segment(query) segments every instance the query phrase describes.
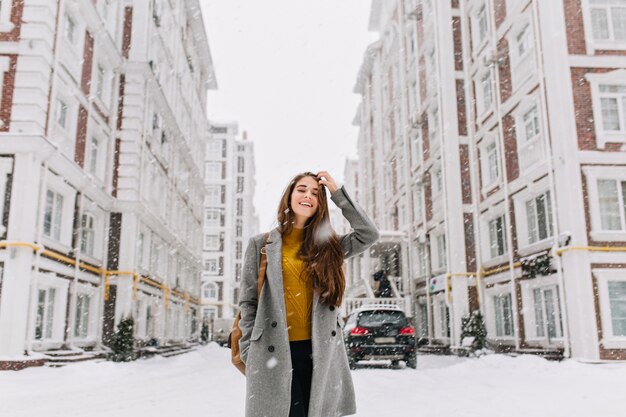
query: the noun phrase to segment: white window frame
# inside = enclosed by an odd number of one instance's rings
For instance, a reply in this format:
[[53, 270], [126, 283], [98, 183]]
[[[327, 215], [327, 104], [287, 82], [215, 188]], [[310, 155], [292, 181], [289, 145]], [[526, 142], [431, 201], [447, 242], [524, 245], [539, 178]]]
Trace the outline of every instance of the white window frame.
[[558, 280], [556, 274], [536, 279], [522, 280], [521, 285], [522, 302], [524, 307], [524, 323], [526, 340], [534, 344], [539, 344], [544, 347], [563, 347], [563, 336], [550, 339], [548, 343], [548, 335], [542, 337], [536, 335], [536, 324], [534, 294], [534, 289], [545, 289], [552, 288], [555, 292], [561, 323], [561, 327], [565, 326], [563, 318], [563, 312], [561, 308], [562, 303], [560, 299], [561, 295], [558, 285]]
[[613, 281], [626, 282], [626, 276], [623, 269], [593, 269], [593, 275], [597, 278], [599, 305], [603, 337], [601, 341], [604, 348], [611, 349], [622, 349], [626, 348], [626, 336], [615, 336], [613, 332], [612, 319], [610, 305], [610, 300], [608, 288], [608, 282]]
[[451, 336], [450, 320], [446, 320], [446, 317], [442, 314], [447, 307], [448, 311], [448, 314], [451, 314], [450, 308], [445, 299], [445, 292], [444, 292], [431, 296], [433, 304], [433, 313], [434, 335], [436, 340], [449, 341], [451, 337], [447, 334], [449, 330]]
[[[474, 49], [474, 54], [478, 55], [479, 52], [488, 42], [490, 30], [489, 13], [490, 13], [488, 4], [487, 0], [477, 5], [476, 9], [472, 13], [472, 32], [474, 35], [474, 43], [473, 41]], [[481, 15], [484, 11], [484, 34], [481, 30]]]
[[[75, 341], [80, 341], [93, 342], [96, 340], [98, 333], [99, 316], [98, 312], [99, 304], [99, 292], [98, 288], [88, 284], [82, 284], [78, 283], [76, 286], [76, 290], [73, 310], [73, 323], [71, 327], [71, 338]], [[84, 337], [77, 336], [75, 332], [78, 318], [76, 314], [77, 312], [78, 299], [79, 295], [82, 295], [90, 297], [89, 308], [89, 313], [87, 325], [87, 335]]]
[[[220, 236], [219, 234], [211, 233], [205, 233], [204, 240], [204, 250], [217, 251], [220, 249]], [[215, 237], [215, 241], [211, 241], [213, 240], [208, 238], [211, 237]]]
[[[58, 240], [52, 235], [41, 234], [46, 242], [52, 247], [67, 252], [71, 247], [74, 208], [76, 191], [68, 185], [59, 177], [54, 174], [49, 173], [47, 178], [48, 182], [44, 196], [45, 200], [47, 197], [47, 191], [49, 190], [62, 196], [63, 198], [60, 226], [60, 234]], [[44, 223], [45, 210], [41, 219], [41, 227], [43, 231]]]
[[207, 198], [206, 196], [207, 204], [211, 206], [220, 205], [221, 205], [221, 185], [213, 185], [209, 184], [211, 185], [207, 185]]
[[214, 301], [218, 301], [219, 293], [219, 286], [214, 282], [207, 282], [203, 285], [202, 298], [203, 298], [207, 300]]
[[[585, 36], [592, 49], [591, 53], [595, 50], [626, 50], [626, 40], [616, 40], [613, 31], [613, 20], [609, 14], [607, 15], [607, 19], [609, 35], [609, 39], [596, 39], [593, 28], [593, 16], [592, 9], [608, 9], [613, 5], [605, 4], [607, 5], [595, 4], [595, 2], [591, 0], [582, 0], [582, 6], [585, 31]], [[622, 6], [626, 8], [626, 3]]]
[[11, 21], [12, 8], [13, 0], [5, 0], [0, 3], [0, 32], [10, 32], [16, 27]]
[[[486, 135], [479, 146], [480, 152], [481, 178], [481, 191], [483, 195], [487, 193], [500, 184], [502, 177], [502, 168], [500, 162], [500, 147], [497, 133], [491, 133]], [[496, 175], [493, 177], [493, 159], [495, 156], [495, 167]]]
[[[536, 73], [537, 62], [535, 48], [534, 28], [528, 12], [521, 15], [516, 15], [514, 24], [507, 37], [509, 48], [512, 87], [512, 91], [517, 91], [527, 80], [532, 78]], [[521, 42], [527, 48], [520, 54], [520, 35], [525, 34]]]
[[447, 246], [448, 244], [446, 240], [445, 233], [441, 232], [436, 234], [433, 233], [431, 239], [431, 263], [432, 273], [441, 272], [446, 270], [448, 265], [447, 254]]
[[216, 228], [220, 227], [221, 218], [223, 210], [216, 208], [205, 208], [205, 227], [212, 228]]
[[591, 225], [590, 236], [593, 240], [600, 241], [626, 241], [626, 229], [611, 231], [606, 231], [602, 229], [601, 214], [598, 185], [598, 180], [614, 180], [619, 182], [626, 181], [626, 173], [623, 166], [589, 166], [582, 168], [585, 175], [589, 196], [589, 206]]
[[515, 310], [513, 305], [514, 299], [511, 297], [511, 326], [512, 334], [499, 336], [497, 334], [496, 306], [495, 297], [504, 297], [512, 294], [510, 288], [510, 282], [497, 283], [497, 284], [485, 289], [485, 311], [489, 312], [485, 316], [485, 322], [488, 333], [488, 337], [490, 340], [513, 341], [515, 336], [515, 317], [514, 319]]
[[80, 224], [79, 242], [82, 255], [83, 254], [92, 257], [96, 255], [97, 220], [97, 217], [92, 212], [86, 211], [81, 213]]
[[[209, 256], [211, 257], [207, 257], [204, 259], [203, 270], [204, 274], [209, 275], [215, 276], [219, 275], [219, 257], [217, 256]], [[207, 262], [214, 262], [215, 266], [215, 270], [210, 270], [206, 269]]]
[[[207, 180], [212, 181], [218, 181], [223, 180], [222, 176], [223, 162], [205, 162], [205, 175]], [[217, 173], [217, 176], [212, 176]]]
[[[520, 102], [518, 109], [514, 113], [516, 132], [517, 151], [520, 174], [526, 173], [546, 161], [546, 156], [544, 134], [545, 132], [541, 106], [538, 98], [534, 96], [526, 98]], [[536, 109], [536, 126], [539, 132], [529, 139], [526, 135], [526, 122], [525, 118], [534, 108]]]
[[[489, 251], [487, 252], [489, 255], [489, 259], [495, 259], [505, 257], [507, 253], [509, 246], [506, 230], [507, 226], [507, 220], [505, 214], [501, 214], [491, 218], [487, 222], [487, 229], [488, 245]], [[494, 256], [494, 243], [492, 239], [492, 227], [494, 226], [494, 222], [498, 222], [500, 219], [502, 222], [503, 244], [502, 253], [496, 253]], [[497, 246], [497, 252], [500, 249], [496, 242], [495, 246]]]
[[[493, 110], [495, 99], [493, 71], [488, 67], [478, 73], [475, 82], [475, 86], [477, 106], [477, 114], [479, 121], [483, 120], [485, 116], [489, 114]], [[486, 86], [488, 86], [489, 102], [486, 102]]]
[[[36, 273], [36, 287], [32, 294], [31, 305], [31, 316], [32, 320], [30, 337], [32, 341], [33, 350], [42, 350], [61, 347], [64, 343], [65, 317], [68, 299], [67, 301], [69, 281], [57, 277], [55, 273]], [[55, 288], [55, 298], [52, 312], [53, 316], [52, 327], [51, 331], [52, 333], [50, 338], [35, 339], [35, 335], [39, 289], [47, 290], [51, 288]]]
[[597, 74], [590, 73], [585, 75], [585, 79], [589, 82], [591, 89], [592, 101], [592, 105], [597, 146], [601, 149], [605, 148], [607, 143], [611, 142], [616, 143], [626, 143], [626, 107], [623, 102], [618, 101], [618, 113], [621, 108], [621, 131], [604, 131], [603, 122], [600, 87], [602, 85], [617, 85], [626, 86], [626, 69], [617, 70], [601, 74]]
[[[526, 206], [526, 202], [550, 191], [551, 191], [547, 177], [538, 182], [531, 184], [525, 189], [514, 196], [514, 202], [515, 216], [518, 245], [518, 252], [524, 256], [552, 246], [555, 230], [553, 225], [553, 235], [543, 240], [532, 243], [529, 242]], [[550, 207], [554, 212], [555, 207]]]

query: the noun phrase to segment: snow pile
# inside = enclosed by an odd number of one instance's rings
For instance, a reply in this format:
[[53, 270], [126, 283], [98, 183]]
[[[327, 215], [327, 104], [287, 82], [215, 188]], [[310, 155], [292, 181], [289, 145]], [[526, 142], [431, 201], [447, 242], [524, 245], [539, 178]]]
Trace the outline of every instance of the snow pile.
[[[353, 372], [359, 417], [390, 416], [479, 417], [621, 417], [626, 416], [626, 397], [623, 392], [626, 375], [626, 364], [612, 364], [592, 365], [569, 361], [558, 363], [528, 356], [515, 358], [499, 355], [490, 355], [475, 359], [463, 359], [455, 357], [423, 356], [418, 357], [418, 369], [389, 369], [378, 363], [361, 366]], [[50, 417], [105, 417], [169, 417], [176, 414], [191, 417], [222, 417], [244, 416], [245, 379], [230, 363], [229, 350], [212, 344], [195, 352], [168, 359], [156, 358], [129, 363], [89, 362], [58, 369], [32, 368], [17, 372], [0, 372], [0, 416], [21, 417], [43, 416]]]

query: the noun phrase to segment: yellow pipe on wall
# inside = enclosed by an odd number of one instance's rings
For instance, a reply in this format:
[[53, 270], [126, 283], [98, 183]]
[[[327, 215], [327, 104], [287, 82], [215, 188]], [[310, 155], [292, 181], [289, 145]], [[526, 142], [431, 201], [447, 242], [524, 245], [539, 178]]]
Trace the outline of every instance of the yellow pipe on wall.
[[[137, 300], [138, 284], [140, 281], [158, 288], [164, 291], [165, 306], [167, 308], [169, 301], [169, 297], [172, 290], [167, 286], [151, 279], [140, 275], [133, 271], [108, 270], [91, 266], [82, 262], [78, 262], [78, 266], [82, 269], [90, 271], [95, 273], [104, 275], [104, 299], [108, 302], [110, 295], [110, 275], [129, 275], [133, 277], [133, 299]], [[48, 249], [45, 249], [43, 245], [39, 245], [29, 242], [0, 241], [0, 248], [17, 247], [31, 248], [35, 252], [39, 252], [47, 257], [61, 261], [76, 267], [77, 261], [73, 259]], [[193, 304], [200, 305], [200, 300], [193, 298], [187, 293], [183, 293], [178, 291], [174, 291], [175, 295], [186, 300], [186, 302], [191, 301]]]

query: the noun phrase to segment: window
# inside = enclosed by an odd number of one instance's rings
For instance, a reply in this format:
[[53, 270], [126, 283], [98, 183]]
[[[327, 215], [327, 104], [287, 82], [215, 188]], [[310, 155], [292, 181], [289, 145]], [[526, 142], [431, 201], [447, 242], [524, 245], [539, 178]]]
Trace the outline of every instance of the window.
[[486, 39], [488, 32], [489, 28], [488, 23], [487, 8], [485, 3], [479, 9], [476, 15], [477, 26], [478, 40], [478, 45], [482, 44]]
[[423, 151], [422, 147], [421, 132], [421, 127], [418, 126], [418, 128], [414, 129], [413, 138], [411, 145], [413, 166], [414, 165], [421, 163], [421, 159]]
[[236, 247], [235, 256], [236, 260], [241, 260], [242, 258], [243, 252], [242, 247], [242, 243], [241, 241], [237, 241], [236, 243]]
[[238, 177], [237, 178], [237, 193], [243, 193], [244, 189], [244, 178], [240, 176]]
[[417, 304], [416, 309], [417, 314], [418, 318], [417, 323], [417, 337], [428, 337], [428, 315], [427, 311], [428, 307], [426, 303], [421, 302]]
[[433, 263], [433, 269], [437, 270], [446, 269], [447, 265], [446, 239], [444, 234], [440, 234], [434, 238]]
[[68, 107], [66, 103], [60, 99], [57, 99], [56, 102], [55, 116], [55, 120], [59, 126], [66, 130], [68, 129], [67, 121], [68, 113]]
[[98, 158], [100, 151], [101, 145], [99, 139], [92, 135], [89, 145], [88, 158], [87, 165], [87, 169], [89, 173], [95, 176], [99, 176], [98, 163]]
[[145, 236], [143, 232], [140, 232], [138, 237], [137, 244], [137, 250], [138, 266], [142, 268], [146, 267], [145, 266], [145, 257], [144, 253], [145, 243]]
[[526, 211], [528, 234], [528, 243], [531, 244], [541, 241], [550, 237], [553, 235], [552, 210], [550, 197], [551, 193], [548, 190], [546, 193], [525, 202]]
[[214, 283], [206, 283], [204, 287], [203, 294], [204, 298], [208, 299], [213, 300], [217, 299], [217, 285]]
[[441, 338], [450, 338], [449, 313], [449, 309], [444, 301], [438, 301], [438, 308], [439, 312], [438, 316], [437, 336]]
[[52, 238], [56, 240], [61, 240], [61, 233], [63, 210], [64, 196], [54, 191], [48, 189], [46, 193], [46, 199], [44, 213], [43, 232], [45, 236]]
[[443, 190], [443, 175], [441, 167], [439, 167], [435, 172], [434, 176], [434, 180], [433, 189], [436, 195], [439, 195]]
[[424, 206], [423, 187], [419, 186], [412, 194], [413, 202], [413, 213], [415, 222], [420, 223], [424, 221], [423, 216], [424, 212], [423, 208]]
[[626, 181], [611, 180], [605, 179], [601, 179], [597, 181], [598, 187], [598, 194], [600, 211], [601, 229], [604, 231], [621, 231], [626, 230]]
[[612, 336], [626, 336], [626, 281], [608, 281], [609, 300], [610, 308], [612, 332]]
[[207, 188], [207, 204], [212, 205], [217, 205], [221, 203], [221, 186], [217, 185], [208, 185]]
[[244, 157], [240, 156], [237, 159], [237, 172], [239, 173], [243, 173], [245, 164]]
[[85, 213], [81, 217], [80, 245], [81, 251], [82, 252], [90, 256], [94, 256], [95, 229], [95, 220], [93, 215]]
[[516, 45], [515, 46], [517, 50], [517, 59], [519, 60], [523, 58], [532, 48], [532, 38], [529, 24], [527, 25], [516, 35], [515, 40]]
[[479, 115], [483, 114], [490, 109], [493, 102], [493, 89], [491, 77], [491, 71], [487, 70], [480, 78], [480, 84], [478, 89], [480, 97], [479, 100]]
[[243, 214], [243, 199], [239, 198], [238, 197], [236, 204], [236, 215], [238, 216], [242, 216]]
[[74, 44], [76, 40], [76, 26], [75, 22], [69, 15], [65, 15], [64, 34], [65, 37], [70, 43]]
[[524, 171], [533, 166], [544, 159], [544, 155], [543, 144], [541, 140], [541, 129], [539, 108], [537, 103], [533, 101], [530, 105], [526, 107], [516, 116], [518, 153], [520, 170]]
[[495, 313], [496, 331], [496, 336], [499, 337], [513, 336], [513, 327], [512, 304], [512, 298], [510, 293], [503, 295], [498, 295], [493, 297]]
[[243, 227], [243, 220], [238, 218], [237, 220], [236, 218], [236, 237], [242, 237]]
[[626, 85], [619, 85], [599, 84], [599, 96], [601, 109], [602, 129], [609, 132], [626, 132]]
[[488, 187], [494, 184], [498, 181], [500, 172], [499, 165], [498, 147], [495, 139], [487, 143], [487, 145], [482, 148], [481, 161], [481, 168], [483, 187], [484, 188]]
[[221, 210], [213, 209], [207, 209], [206, 212], [206, 221], [205, 226], [210, 227], [219, 227], [221, 224], [222, 212]]
[[205, 245], [204, 245], [206, 250], [219, 250], [220, 248], [220, 240], [218, 235], [211, 234], [207, 234], [206, 236], [205, 234]]
[[494, 219], [489, 222], [489, 229], [490, 251], [491, 258], [494, 258], [498, 256], [504, 255], [507, 249], [506, 225], [505, 216], [501, 216]]
[[524, 138], [524, 143], [528, 143], [534, 141], [538, 136], [540, 132], [539, 125], [539, 119], [537, 107], [535, 104], [531, 109], [524, 113], [522, 118], [524, 127]]
[[206, 179], [211, 180], [218, 180], [222, 179], [222, 163], [220, 162], [207, 162], [206, 165]]
[[80, 293], [77, 294], [74, 326], [74, 336], [80, 338], [86, 338], [89, 333], [90, 307], [91, 298], [88, 294]]
[[439, 111], [438, 107], [434, 107], [429, 114], [429, 120], [428, 124], [430, 148], [435, 148], [440, 144], [437, 140], [438, 133], [439, 129]]
[[53, 337], [54, 315], [55, 308], [56, 290], [55, 288], [43, 288], [38, 290], [38, 294], [37, 311], [35, 329], [35, 339], [37, 340], [50, 339]]
[[427, 260], [426, 245], [424, 244], [416, 244], [417, 252], [417, 261], [418, 269], [417, 267], [418, 276], [422, 277], [426, 275], [427, 271], [427, 266], [426, 264]]
[[210, 274], [217, 274], [218, 270], [218, 263], [217, 259], [205, 259], [204, 264], [204, 271]]
[[105, 69], [101, 66], [103, 65], [98, 64], [97, 66], [96, 75], [96, 93], [98, 98], [102, 100], [104, 100], [105, 81]]
[[241, 263], [237, 263], [235, 266], [235, 280], [236, 282], [240, 282], [242, 273], [242, 265]]
[[222, 149], [222, 145], [221, 140], [209, 140], [207, 143], [207, 158], [212, 160], [221, 158]]
[[562, 337], [562, 326], [559, 302], [558, 286], [553, 286], [544, 288], [535, 288], [533, 291], [533, 297], [535, 320], [535, 334], [537, 338], [547, 338], [548, 340]]
[[590, 0], [591, 6], [591, 21], [593, 37], [595, 40], [606, 41], [626, 41], [626, 1], [622, 0]]

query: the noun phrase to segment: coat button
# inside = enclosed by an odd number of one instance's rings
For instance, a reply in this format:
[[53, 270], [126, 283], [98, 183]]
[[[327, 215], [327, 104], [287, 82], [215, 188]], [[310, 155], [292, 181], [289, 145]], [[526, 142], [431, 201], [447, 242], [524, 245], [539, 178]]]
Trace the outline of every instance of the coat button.
[[334, 329], [331, 333], [331, 334], [333, 337], [336, 336], [336, 332]]
[[271, 324], [271, 327], [275, 328], [277, 326], [277, 322], [275, 321], [274, 320]]
[[268, 351], [270, 352], [274, 352], [274, 347], [275, 346], [271, 345], [268, 347]]
[[330, 311], [334, 311], [335, 309], [335, 307], [333, 306], [331, 306], [329, 307]]

